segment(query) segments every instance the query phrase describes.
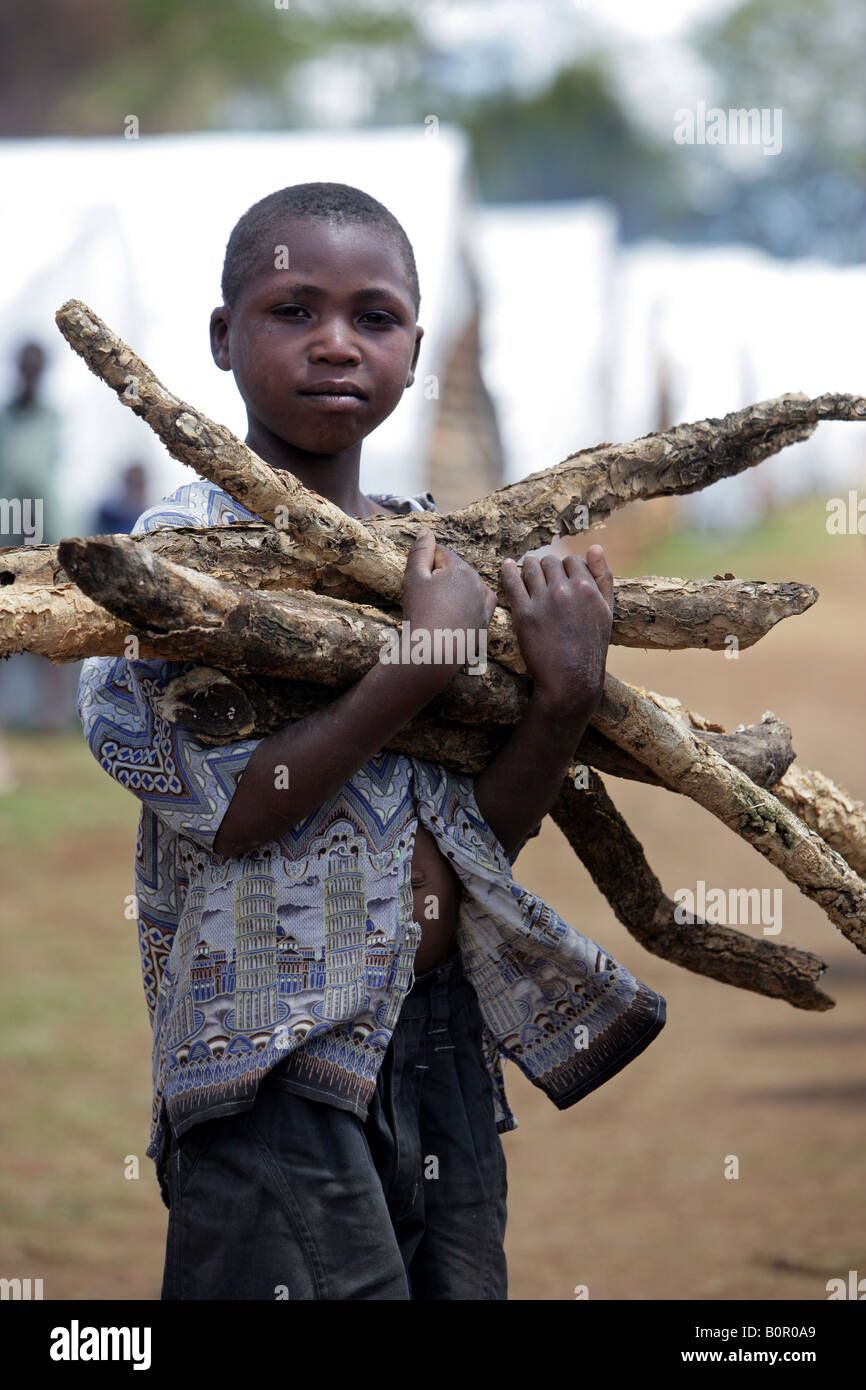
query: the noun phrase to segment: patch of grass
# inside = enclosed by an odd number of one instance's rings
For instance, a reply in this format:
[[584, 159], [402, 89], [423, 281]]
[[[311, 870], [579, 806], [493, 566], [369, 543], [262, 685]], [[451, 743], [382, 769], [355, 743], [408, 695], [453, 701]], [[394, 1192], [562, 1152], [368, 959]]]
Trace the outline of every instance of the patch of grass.
[[[9, 755], [20, 785], [14, 793], [0, 796], [0, 863], [7, 890], [0, 948], [6, 967], [0, 982], [0, 1047], [6, 1063], [0, 1102], [11, 1123], [4, 1148], [5, 1189], [1, 1224], [6, 1248], [24, 1265], [29, 1255], [48, 1276], [53, 1298], [91, 1288], [94, 1296], [112, 1296], [112, 1269], [123, 1264], [122, 1252], [133, 1230], [147, 1271], [140, 1276], [117, 1268], [114, 1285], [155, 1296], [151, 1286], [159, 1278], [161, 1230], [164, 1224], [150, 1160], [145, 1157], [150, 1114], [150, 1046], [152, 1046], [140, 976], [135, 922], [125, 917], [125, 895], [133, 891], [133, 864], [140, 803], [98, 767], [81, 734], [42, 736], [24, 732], [6, 735]], [[126, 1154], [135, 1153], [141, 1165], [141, 1181], [125, 1181], [122, 1168]], [[91, 1285], [85, 1271], [92, 1265], [99, 1272]]]
[[708, 578], [716, 574], [732, 573], [738, 578], [757, 580], [798, 580], [809, 583], [810, 566], [818, 565], [825, 572], [829, 564], [844, 557], [847, 562], [853, 552], [863, 556], [863, 538], [855, 535], [837, 536], [827, 534], [826, 498], [807, 496], [765, 518], [752, 529], [730, 534], [718, 534], [685, 528], [663, 538], [643, 553], [633, 573], [662, 575], [689, 578]]
[[130, 793], [113, 782], [96, 762], [81, 735], [69, 734], [49, 736], [7, 733], [4, 738], [20, 786], [12, 793], [0, 795], [0, 851], [12, 851], [20, 847], [41, 848], [66, 834], [122, 830], [127, 824], [134, 838], [140, 805]]

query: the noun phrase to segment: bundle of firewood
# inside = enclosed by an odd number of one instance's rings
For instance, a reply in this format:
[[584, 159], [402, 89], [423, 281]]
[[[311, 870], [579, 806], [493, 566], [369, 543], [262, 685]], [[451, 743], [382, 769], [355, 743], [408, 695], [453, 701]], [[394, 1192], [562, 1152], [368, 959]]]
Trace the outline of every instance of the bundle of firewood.
[[[30, 650], [58, 663], [97, 654], [198, 663], [170, 684], [160, 712], [211, 744], [264, 735], [313, 711], [368, 670], [401, 620], [400, 597], [407, 549], [423, 524], [499, 590], [501, 561], [598, 524], [629, 501], [692, 492], [757, 464], [786, 445], [809, 437], [821, 419], [866, 420], [866, 397], [787, 395], [717, 419], [682, 425], [623, 445], [600, 444], [457, 511], [355, 519], [254, 455], [244, 443], [168, 392], [145, 364], [82, 303], [70, 300], [56, 314], [59, 329], [91, 369], [156, 432], [169, 451], [261, 519], [259, 524], [159, 529], [139, 536], [104, 536], [0, 551], [0, 656]], [[607, 676], [603, 697], [551, 814], [624, 925], [648, 950], [698, 973], [815, 1011], [834, 1006], [817, 984], [826, 965], [814, 954], [676, 912], [597, 773], [644, 781], [693, 798], [778, 867], [862, 951], [866, 945], [866, 808], [821, 774], [795, 766], [790, 730], [769, 711], [758, 724], [729, 733], [670, 699]], [[757, 642], [779, 620], [805, 611], [818, 596], [810, 585], [722, 579], [699, 581], [648, 577], [616, 581], [612, 644], [643, 647], [724, 649], [733, 636], [742, 648]], [[488, 628], [486, 673], [463, 673], [387, 746], [470, 774], [482, 768], [520, 715], [530, 689], [507, 609], [498, 606]]]

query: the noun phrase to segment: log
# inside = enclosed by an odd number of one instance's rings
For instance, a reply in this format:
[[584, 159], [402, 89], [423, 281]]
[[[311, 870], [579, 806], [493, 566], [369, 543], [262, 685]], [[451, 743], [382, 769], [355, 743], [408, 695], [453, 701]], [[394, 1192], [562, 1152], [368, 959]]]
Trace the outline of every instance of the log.
[[[88, 596], [76, 585], [65, 580], [60, 583], [17, 584], [12, 588], [0, 588], [0, 660], [25, 651], [42, 656], [56, 664], [79, 660], [88, 656], [125, 655], [124, 641], [130, 629]], [[157, 655], [142, 645], [141, 657]]]
[[808, 897], [819, 904], [830, 919], [859, 950], [866, 951], [866, 885], [840, 855], [769, 792], [759, 787], [728, 763], [715, 750], [684, 727], [678, 719], [649, 700], [642, 698], [609, 674], [600, 709], [593, 719], [594, 726], [653, 770], [671, 787], [695, 800], [752, 845], [781, 870]]
[[[249, 590], [174, 564], [123, 536], [61, 541], [64, 566], [90, 596], [97, 614], [105, 611], [97, 603], [109, 604], [126, 634], [135, 633], [142, 659], [154, 655], [174, 660], [211, 662], [225, 672], [267, 675], [343, 687], [360, 678], [379, 655], [386, 632], [397, 630], [398, 618], [368, 605], [358, 605], [302, 591], [276, 593]], [[489, 725], [510, 725], [519, 719], [531, 691], [529, 682], [490, 663], [484, 676], [459, 675], [430, 707], [445, 718]], [[739, 763], [747, 772], [777, 781], [793, 758], [789, 730], [779, 722], [762, 730], [762, 737], [716, 734], [720, 751], [742, 744]], [[298, 717], [282, 681], [267, 688], [258, 684], [255, 709], [236, 683], [233, 708], [246, 708], [243, 731], [235, 724], [220, 741], [269, 733]], [[636, 779], [667, 785], [663, 779], [598, 735], [594, 736], [596, 766]], [[213, 732], [198, 724], [195, 731], [206, 738]], [[324, 692], [316, 708], [332, 697]]]
[[[53, 587], [31, 584], [9, 590], [4, 596], [4, 610], [0, 617], [0, 637], [4, 656], [16, 650], [34, 651], [56, 662], [76, 660], [86, 656], [128, 655], [128, 638], [134, 635], [139, 659], [186, 659], [190, 656], [188, 636], [180, 640], [156, 633], [149, 636], [131, 623], [119, 620], [68, 580]], [[237, 682], [232, 685], [232, 707], [241, 723], [221, 724], [220, 695], [225, 693], [230, 680], [222, 675], [215, 701], [208, 704], [206, 689], [198, 691], [200, 723], [189, 723], [193, 711], [180, 706], [166, 717], [189, 725], [204, 742], [225, 742], [248, 736], [263, 737], [302, 715], [295, 701], [302, 682], [257, 683], [252, 705]], [[778, 781], [793, 758], [789, 730], [779, 722], [772, 728], [768, 723], [736, 734], [706, 735], [711, 742], [717, 737], [717, 749], [762, 786]], [[667, 785], [654, 773], [590, 729], [580, 749], [587, 764], [612, 774], [661, 786]], [[479, 690], [473, 687], [470, 713], [495, 725], [509, 709], [517, 718], [525, 703], [528, 689], [515, 685], [515, 701], [508, 707], [488, 705], [486, 684]], [[32, 579], [45, 564], [53, 575], [66, 574], [53, 547], [38, 547], [43, 553], [38, 564], [20, 571]], [[492, 732], [485, 754], [479, 751], [465, 770], [479, 771], [508, 732], [506, 726]], [[458, 718], [461, 706], [446, 693], [433, 708], [443, 710], [442, 719]], [[338, 643], [331, 656], [338, 665], [337, 684], [350, 684], [353, 672], [342, 665], [343, 647]], [[332, 695], [310, 686], [320, 697], [313, 703], [308, 692], [304, 712], [321, 707]], [[170, 540], [171, 530], [122, 541]], [[229, 653], [219, 650], [219, 661], [229, 665]], [[194, 528], [184, 528], [190, 538], [203, 534]], [[110, 574], [106, 578], [106, 596], [114, 581]], [[692, 716], [692, 727], [700, 727], [697, 716]]]
[[[189, 729], [203, 743], [217, 746], [248, 738], [262, 738], [325, 707], [334, 697], [334, 691], [308, 681], [284, 680], [263, 676], [247, 676], [242, 679], [219, 669], [197, 666], [173, 678], [155, 704], [160, 717]], [[458, 773], [479, 773], [508, 735], [510, 725], [465, 725], [447, 717], [451, 706], [447, 690], [384, 745], [387, 749], [441, 764]]]
[[[777, 764], [777, 775], [773, 777], [773, 763], [769, 762], [764, 774], [755, 776], [756, 768], [748, 769], [735, 757], [728, 757], [760, 785], [769, 788], [778, 800], [841, 855], [860, 878], [866, 876], [866, 806], [821, 772], [802, 768], [793, 763], [793, 759]], [[712, 744], [714, 739], [707, 729], [721, 729], [693, 711], [687, 709], [677, 700], [637, 686], [630, 689], [672, 716], [685, 728], [702, 731], [702, 737]], [[772, 711], [765, 711], [761, 721], [772, 724], [776, 718]]]
[[[711, 747], [758, 786], [770, 789], [777, 798], [840, 854], [861, 878], [866, 868], [866, 808], [822, 773], [795, 766], [790, 729], [768, 711], [759, 723], [727, 733], [693, 713], [690, 724]], [[225, 672], [199, 667], [174, 679], [162, 698], [161, 713], [165, 719], [191, 729], [203, 743], [218, 745], [249, 737], [262, 738], [326, 705], [334, 693], [311, 683], [248, 676], [241, 682]], [[472, 775], [481, 771], [504, 740], [509, 726], [462, 727], [449, 710], [447, 691], [415, 721], [385, 746]], [[604, 773], [673, 791], [662, 778], [590, 727], [575, 754], [576, 761]]]
[[[86, 540], [63, 540], [59, 547], [63, 566], [87, 595], [133, 629], [144, 649], [159, 646], [161, 656], [180, 661], [199, 661], [238, 673], [254, 673], [303, 679], [336, 687], [358, 680], [378, 660], [387, 636], [400, 631], [400, 618], [373, 607], [301, 591], [259, 592], [225, 583], [162, 558], [125, 535]], [[458, 672], [447, 689], [447, 712], [470, 722], [479, 722], [482, 698], [487, 717], [495, 723], [515, 723], [531, 685], [489, 661], [483, 674], [471, 675]]]
[[844, 857], [854, 871], [862, 877], [866, 877], [866, 805], [853, 797], [819, 771], [805, 769], [795, 764], [789, 767], [771, 789], [776, 797], [791, 811]]
[[[712, 747], [728, 762], [738, 768], [758, 786], [775, 789], [779, 781], [795, 757], [791, 744], [791, 730], [771, 713], [758, 724], [739, 728], [729, 733], [719, 729], [701, 729], [699, 737]], [[580, 746], [584, 762], [602, 772], [658, 786], [670, 791], [675, 790], [656, 773], [590, 728]]]
[[[601, 525], [615, 511], [633, 501], [692, 493], [753, 466], [790, 444], [807, 439], [821, 420], [866, 420], [866, 396], [830, 393], [814, 399], [792, 392], [716, 418], [687, 423], [623, 444], [603, 443], [570, 455], [564, 462], [533, 474], [434, 522], [438, 540], [464, 556], [495, 587], [490, 556], [516, 558], [555, 539]], [[419, 523], [414, 517], [374, 518], [370, 525], [402, 546], [408, 545]]]
[[[194, 667], [171, 681], [158, 702], [161, 717], [190, 729], [202, 743], [218, 745], [249, 737], [262, 738], [326, 706], [334, 693], [312, 683], [251, 676], [242, 679], [214, 668]], [[438, 712], [448, 709], [447, 690], [388, 744], [389, 748], [448, 766], [455, 771], [475, 774], [485, 766], [509, 733], [509, 726], [492, 724], [466, 726]], [[732, 734], [710, 733], [703, 734], [724, 757], [765, 786], [794, 760], [790, 730], [775, 717]], [[619, 777], [665, 787], [660, 778], [593, 730], [588, 728], [575, 755], [576, 761]], [[519, 697], [522, 703], [528, 697], [523, 691]], [[424, 735], [423, 751], [418, 741]]]
[[[753, 645], [782, 619], [802, 613], [818, 599], [814, 587], [792, 582], [721, 580], [698, 581], [649, 576], [614, 580], [615, 602], [611, 644], [647, 648], [724, 650], [734, 635], [741, 649]], [[234, 525], [211, 528], [165, 528], [129, 538], [161, 557], [219, 580], [269, 592], [300, 589], [367, 603], [376, 602], [376, 595], [340, 572], [291, 553], [291, 543], [271, 527]], [[87, 608], [67, 604], [67, 590], [73, 583], [61, 564], [57, 546], [22, 547], [0, 552], [0, 657], [28, 650], [52, 660], [76, 660], [87, 655], [105, 654], [104, 645], [90, 651], [91, 630], [84, 618]], [[103, 618], [99, 625], [100, 644], [107, 639]], [[51, 609], [57, 609], [52, 632]]]
[[[126, 537], [61, 541], [60, 556], [65, 569], [90, 596], [151, 639], [157, 635], [177, 648], [177, 659], [202, 661], [222, 668], [335, 682], [339, 670], [357, 680], [380, 654], [383, 636], [397, 621], [381, 611], [315, 595], [284, 594], [279, 597], [228, 585], [163, 560]], [[689, 796], [754, 846], [815, 902], [860, 950], [866, 950], [866, 885], [836, 852], [768, 792], [756, 786], [706, 743], [696, 739], [678, 718], [608, 674], [602, 701], [591, 721], [594, 727], [657, 774], [668, 786]], [[485, 685], [498, 710], [509, 710], [495, 722], [513, 722], [519, 714], [509, 676], [490, 661], [484, 676], [457, 675], [447, 691], [465, 721], [479, 716], [478, 691]]]
[[[319, 563], [286, 534], [265, 523], [238, 523], [221, 526], [160, 526], [151, 531], [130, 537], [133, 541], [178, 564], [229, 582], [240, 582], [251, 588], [272, 590], [302, 588], [362, 602], [375, 601], [376, 593], [326, 563]], [[0, 588], [40, 585], [58, 586], [71, 581], [60, 561], [57, 544], [0, 548]], [[803, 599], [808, 604], [807, 586], [795, 586], [804, 590]]]
[[588, 788], [577, 790], [570, 778], [566, 781], [550, 814], [623, 924], [647, 950], [682, 967], [727, 984], [786, 1001], [799, 1008], [822, 1012], [834, 1006], [834, 1001], [817, 986], [826, 964], [810, 952], [751, 937], [732, 928], [694, 918], [680, 925], [674, 918], [675, 906], [648, 865], [642, 847], [614, 805], [598, 775], [591, 772]]
[[615, 602], [612, 644], [640, 648], [729, 650], [731, 637], [736, 637], [740, 650], [753, 645], [782, 619], [803, 613], [818, 599], [816, 588], [800, 583], [733, 580], [693, 580], [648, 576], [633, 579], [615, 580]]
[[[12, 549], [3, 557], [0, 584], [5, 574], [13, 574], [14, 586], [5, 588], [0, 615], [0, 657], [29, 650], [57, 663], [79, 660], [87, 656], [128, 655], [127, 639], [135, 633], [140, 659], [177, 659], [177, 647], [155, 635], [151, 640], [92, 600], [65, 576], [55, 545]], [[721, 734], [724, 741], [746, 737], [741, 756], [733, 756], [730, 747], [716, 743], [719, 752], [762, 786], [771, 787], [782, 802], [838, 851], [861, 877], [866, 871], [866, 808], [821, 773], [800, 768], [792, 769], [790, 778], [784, 778], [786, 745], [755, 741], [749, 729], [743, 734]], [[215, 576], [233, 574], [235, 558], [252, 555], [263, 557], [254, 577], [267, 575], [270, 549], [265, 540], [274, 536], [273, 528], [259, 527], [263, 543], [248, 551], [246, 541], [236, 549], [231, 544], [233, 527], [213, 528], [217, 536], [197, 528], [168, 529], [133, 538], [159, 553], [189, 555], [203, 571], [212, 553]], [[663, 787], [667, 782], [601, 737], [588, 734], [582, 746], [584, 761], [600, 770]], [[273, 731], [293, 716], [290, 710], [282, 711], [278, 699], [273, 709], [261, 712], [255, 727], [257, 737]], [[502, 737], [491, 739], [487, 758], [471, 768], [477, 771], [498, 747]], [[226, 549], [232, 561], [219, 558]], [[174, 537], [182, 538], [182, 545], [173, 546]], [[200, 548], [188, 542], [204, 540]], [[774, 774], [759, 768], [759, 760]], [[181, 655], [186, 657], [186, 644], [181, 645]], [[237, 566], [246, 575], [246, 564]], [[691, 727], [699, 726], [691, 715]]]

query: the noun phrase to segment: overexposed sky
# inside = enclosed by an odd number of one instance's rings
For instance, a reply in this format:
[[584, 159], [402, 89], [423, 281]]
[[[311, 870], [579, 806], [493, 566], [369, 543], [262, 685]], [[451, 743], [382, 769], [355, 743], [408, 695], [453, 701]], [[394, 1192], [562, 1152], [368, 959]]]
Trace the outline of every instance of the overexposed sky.
[[642, 0], [600, 0], [596, 6], [592, 0], [573, 0], [572, 7], [577, 11], [593, 11], [633, 37], [657, 38], [682, 35], [696, 21], [716, 18], [737, 7], [739, 0], [660, 0], [655, 5]]
[[643, 0], [530, 0], [429, 0], [418, 16], [431, 35], [444, 45], [489, 42], [504, 36], [520, 38], [522, 56], [528, 68], [533, 68], [539, 55], [545, 54], [547, 64], [563, 60], [562, 46], [579, 48], [600, 34], [647, 40], [682, 39], [694, 23], [713, 20], [736, 8], [742, 0], [659, 0], [655, 5]]

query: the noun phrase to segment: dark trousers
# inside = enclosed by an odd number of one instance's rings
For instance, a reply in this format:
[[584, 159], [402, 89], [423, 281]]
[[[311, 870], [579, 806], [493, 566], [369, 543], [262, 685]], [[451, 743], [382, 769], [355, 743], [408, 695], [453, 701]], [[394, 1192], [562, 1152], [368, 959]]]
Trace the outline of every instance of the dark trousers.
[[261, 1084], [252, 1110], [200, 1123], [171, 1143], [167, 1175], [170, 1203], [162, 1299], [506, 1300], [507, 1276], [503, 1243], [506, 1220], [506, 1164], [501, 1140], [495, 1128], [492, 1084], [481, 1054], [481, 1017], [475, 991], [463, 974], [457, 949], [447, 960], [416, 979], [406, 999], [380, 1071], [366, 1123], [348, 1111], [288, 1091], [272, 1073]]

